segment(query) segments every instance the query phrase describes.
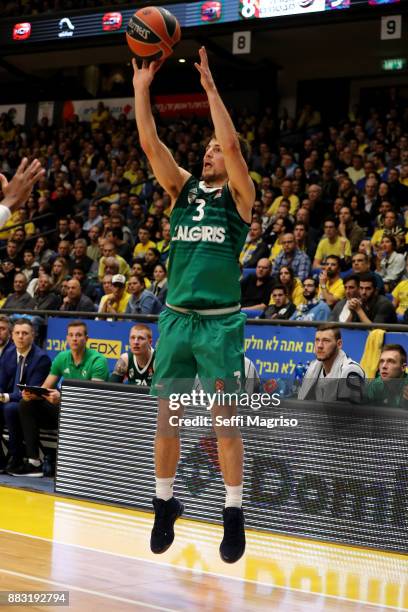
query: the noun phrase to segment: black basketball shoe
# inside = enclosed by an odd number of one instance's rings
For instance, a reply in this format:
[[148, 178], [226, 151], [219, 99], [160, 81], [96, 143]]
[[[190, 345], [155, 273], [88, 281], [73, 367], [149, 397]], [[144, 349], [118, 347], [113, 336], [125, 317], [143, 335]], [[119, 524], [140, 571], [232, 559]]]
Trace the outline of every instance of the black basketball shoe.
[[171, 545], [174, 539], [174, 524], [177, 518], [183, 514], [184, 509], [184, 505], [174, 497], [166, 501], [158, 498], [154, 497], [152, 501], [155, 512], [155, 519], [151, 535], [150, 543], [151, 551], [156, 554], [164, 553]]
[[224, 532], [224, 536], [220, 546], [220, 555], [223, 561], [227, 563], [234, 563], [240, 559], [244, 553], [246, 544], [244, 525], [244, 516], [242, 508], [228, 507], [223, 509]]

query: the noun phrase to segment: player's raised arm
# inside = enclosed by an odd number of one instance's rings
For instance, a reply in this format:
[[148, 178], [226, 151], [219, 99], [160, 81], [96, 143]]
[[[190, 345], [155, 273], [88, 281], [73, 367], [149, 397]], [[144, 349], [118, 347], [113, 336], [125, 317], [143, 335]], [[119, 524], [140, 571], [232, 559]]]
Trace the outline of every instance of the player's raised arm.
[[228, 178], [228, 183], [240, 214], [246, 221], [250, 222], [252, 210], [255, 199], [255, 190], [253, 182], [249, 175], [247, 165], [242, 154], [237, 133], [231, 118], [218, 92], [209, 67], [207, 54], [205, 48], [201, 47], [199, 51], [200, 63], [194, 63], [201, 76], [201, 83], [207, 95], [216, 138], [223, 152]]
[[133, 61], [134, 72], [133, 83], [135, 94], [135, 110], [137, 127], [141, 146], [151, 165], [155, 176], [160, 185], [169, 193], [174, 204], [184, 184], [191, 174], [178, 166], [169, 150], [163, 142], [159, 139], [152, 111], [150, 97], [150, 86], [156, 73], [160, 66], [160, 62], [153, 62], [149, 64], [144, 61], [141, 68], [138, 68], [135, 58]]

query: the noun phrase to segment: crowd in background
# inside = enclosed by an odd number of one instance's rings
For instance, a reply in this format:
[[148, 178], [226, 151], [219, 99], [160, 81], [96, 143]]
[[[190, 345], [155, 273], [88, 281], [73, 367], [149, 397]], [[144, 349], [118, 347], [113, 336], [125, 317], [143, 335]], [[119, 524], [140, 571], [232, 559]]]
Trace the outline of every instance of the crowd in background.
[[[240, 259], [242, 270], [242, 305], [250, 315], [274, 318], [376, 322], [395, 322], [406, 314], [408, 306], [408, 280], [406, 258], [408, 211], [408, 110], [395, 92], [390, 90], [390, 102], [387, 108], [356, 111], [338, 125], [323, 126], [319, 111], [306, 106], [295, 119], [283, 117], [278, 125], [269, 107], [255, 116], [245, 109], [234, 113], [234, 122], [247, 145], [249, 170], [258, 190], [253, 217]], [[135, 122], [123, 116], [114, 119], [101, 102], [88, 124], [74, 117], [62, 127], [50, 126], [46, 118], [33, 127], [14, 125], [12, 111], [0, 117], [0, 171], [11, 177], [22, 156], [38, 157], [47, 171], [24, 207], [14, 213], [7, 226], [0, 233], [0, 308], [143, 314], [158, 314], [165, 303], [167, 288], [167, 260], [170, 246], [169, 197], [158, 185], [139, 146]], [[179, 165], [200, 177], [202, 155], [213, 130], [207, 121], [179, 119], [164, 123], [157, 114], [158, 131]]]

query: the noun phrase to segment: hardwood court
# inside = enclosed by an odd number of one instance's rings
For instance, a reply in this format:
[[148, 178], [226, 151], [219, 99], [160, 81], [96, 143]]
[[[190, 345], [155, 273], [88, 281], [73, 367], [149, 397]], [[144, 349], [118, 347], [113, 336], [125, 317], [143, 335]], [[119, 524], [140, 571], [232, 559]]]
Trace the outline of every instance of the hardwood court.
[[[247, 535], [248, 544], [245, 557], [233, 566], [226, 565], [219, 559], [218, 552], [221, 530], [219, 526], [182, 519], [176, 525], [176, 540], [168, 552], [160, 556], [151, 555], [148, 545], [152, 516], [145, 513], [4, 487], [0, 487], [0, 590], [40, 590], [45, 591], [68, 590], [70, 594], [70, 609], [87, 611], [176, 610], [231, 611], [274, 610], [295, 612], [307, 610], [354, 611], [389, 609], [408, 609], [408, 557], [251, 531]], [[23, 609], [53, 610], [57, 607], [32, 606]]]

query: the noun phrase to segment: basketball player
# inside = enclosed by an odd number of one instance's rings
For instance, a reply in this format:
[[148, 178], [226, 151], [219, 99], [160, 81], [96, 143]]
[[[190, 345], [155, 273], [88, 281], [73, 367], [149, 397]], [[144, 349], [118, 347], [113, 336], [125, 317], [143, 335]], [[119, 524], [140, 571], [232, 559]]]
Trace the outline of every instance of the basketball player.
[[[171, 198], [171, 242], [168, 267], [169, 273], [167, 304], [159, 319], [160, 338], [156, 351], [152, 393], [159, 397], [158, 425], [155, 442], [156, 495], [153, 500], [155, 520], [151, 536], [151, 551], [161, 553], [168, 549], [174, 538], [174, 522], [183, 513], [183, 506], [173, 495], [173, 485], [180, 454], [179, 428], [170, 426], [168, 419], [176, 413], [169, 410], [169, 397], [176, 389], [190, 391], [197, 373], [206, 392], [221, 390], [237, 390], [244, 377], [244, 326], [246, 318], [240, 311], [240, 294], [238, 257], [248, 232], [255, 196], [255, 192], [233, 123], [218, 92], [209, 68], [206, 51], [203, 46], [199, 51], [200, 63], [195, 64], [208, 99], [215, 132], [206, 149], [201, 182], [177, 165], [170, 152], [158, 137], [150, 102], [150, 86], [161, 63], [144, 63], [140, 69], [133, 59], [136, 120], [141, 144], [158, 181]], [[244, 518], [242, 508], [243, 446], [239, 430], [235, 427], [216, 428], [219, 458], [226, 489], [226, 503], [223, 511], [224, 535], [220, 548], [221, 559], [231, 563], [237, 561], [245, 551]], [[219, 415], [228, 418], [234, 415], [236, 406], [215, 406], [212, 417]]]
[[9, 183], [7, 179], [3, 174], [0, 174], [0, 181], [1, 187], [4, 197], [0, 204], [0, 229], [4, 226], [11, 216], [12, 211], [25, 204], [29, 196], [34, 185], [45, 172], [40, 163], [37, 159], [33, 160], [28, 166], [28, 159], [24, 157]]
[[150, 328], [144, 324], [137, 324], [131, 327], [129, 338], [129, 351], [122, 354], [118, 360], [110, 377], [110, 382], [116, 382], [120, 383], [126, 380], [129, 385], [151, 386], [153, 374], [153, 369], [154, 351], [152, 347], [152, 333]]

